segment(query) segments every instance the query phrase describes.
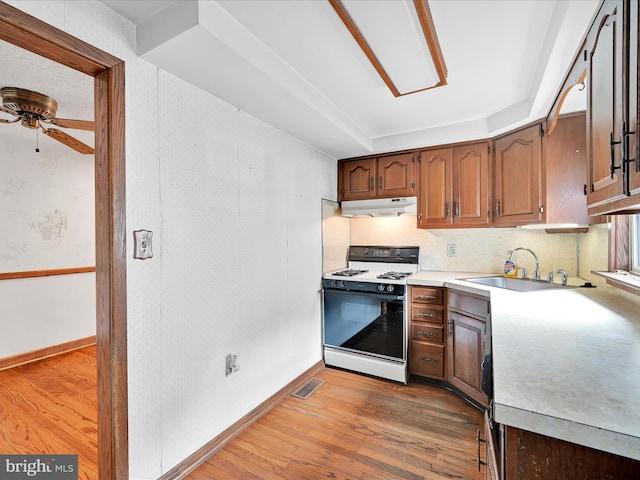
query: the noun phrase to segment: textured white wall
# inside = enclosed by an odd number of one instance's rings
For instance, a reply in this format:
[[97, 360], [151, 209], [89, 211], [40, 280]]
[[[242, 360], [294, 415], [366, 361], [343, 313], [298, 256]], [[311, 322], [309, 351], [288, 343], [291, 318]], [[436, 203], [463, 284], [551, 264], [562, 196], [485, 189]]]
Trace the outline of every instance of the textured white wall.
[[[127, 277], [130, 479], [141, 480], [158, 478], [320, 359], [321, 198], [336, 198], [335, 161], [277, 130], [161, 71], [135, 56], [135, 27], [97, 1], [39, 1], [13, 0], [8, 3], [126, 61], [126, 166], [128, 253]], [[143, 261], [132, 259], [132, 231], [143, 228], [154, 231], [154, 258]], [[229, 377], [224, 377], [224, 356], [228, 353], [239, 353], [240, 370]], [[196, 109], [197, 117], [185, 116], [184, 105]]]
[[0, 281], [0, 355], [0, 359], [52, 346], [95, 335], [96, 331], [95, 292], [95, 273], [90, 273], [9, 280]]
[[[55, 141], [40, 135], [40, 153], [35, 152], [36, 133], [17, 124], [0, 126], [0, 256], [0, 269], [1, 273], [94, 266], [94, 163], [92, 155], [82, 155]], [[95, 275], [91, 273], [0, 281], [0, 358], [16, 355], [94, 335], [96, 330], [95, 313]]]
[[[162, 365], [163, 467], [174, 465], [245, 414], [320, 359], [320, 311], [318, 290], [321, 271], [321, 198], [334, 191], [335, 163], [316, 151], [167, 73], [159, 72], [160, 121], [160, 179], [163, 216], [162, 279]], [[198, 105], [198, 122], [174, 122], [176, 91], [186, 105]], [[240, 371], [225, 378], [225, 356], [230, 353], [239, 354]]]

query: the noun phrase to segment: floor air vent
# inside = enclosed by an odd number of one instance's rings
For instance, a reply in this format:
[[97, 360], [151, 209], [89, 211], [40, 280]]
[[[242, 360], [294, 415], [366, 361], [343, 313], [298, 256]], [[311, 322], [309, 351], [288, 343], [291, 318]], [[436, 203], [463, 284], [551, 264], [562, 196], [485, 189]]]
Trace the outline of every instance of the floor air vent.
[[297, 391], [290, 395], [298, 398], [306, 399], [322, 385], [324, 381], [314, 378], [313, 378]]

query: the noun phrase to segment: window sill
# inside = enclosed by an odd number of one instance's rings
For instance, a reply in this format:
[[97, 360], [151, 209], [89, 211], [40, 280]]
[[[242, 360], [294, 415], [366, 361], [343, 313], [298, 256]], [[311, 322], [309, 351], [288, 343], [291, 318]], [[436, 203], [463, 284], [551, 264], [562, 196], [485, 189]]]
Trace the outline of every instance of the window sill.
[[635, 295], [640, 296], [640, 277], [626, 272], [616, 272], [596, 271], [592, 271], [592, 273], [606, 279], [606, 283], [612, 286], [619, 288]]

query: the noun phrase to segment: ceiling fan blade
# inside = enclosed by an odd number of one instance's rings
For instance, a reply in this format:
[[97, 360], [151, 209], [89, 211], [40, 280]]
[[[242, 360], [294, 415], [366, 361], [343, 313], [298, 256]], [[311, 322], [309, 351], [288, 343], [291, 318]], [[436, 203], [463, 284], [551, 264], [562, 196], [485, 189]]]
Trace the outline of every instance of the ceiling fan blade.
[[43, 133], [48, 136], [77, 151], [82, 154], [94, 154], [94, 149], [73, 137], [69, 135], [64, 132], [57, 129], [46, 129], [42, 128]]
[[94, 131], [95, 127], [93, 121], [77, 120], [71, 119], [67, 119], [55, 118], [51, 120], [51, 123], [64, 128], [78, 129], [79, 130]]

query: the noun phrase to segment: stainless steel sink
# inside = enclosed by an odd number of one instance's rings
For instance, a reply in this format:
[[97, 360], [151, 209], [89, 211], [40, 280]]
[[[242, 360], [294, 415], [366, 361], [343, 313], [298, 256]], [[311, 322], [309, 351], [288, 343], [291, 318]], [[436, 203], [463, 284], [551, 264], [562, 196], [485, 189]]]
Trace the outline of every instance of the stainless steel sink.
[[545, 281], [536, 281], [529, 279], [521, 279], [498, 276], [490, 276], [486, 277], [482, 277], [462, 278], [458, 280], [468, 281], [474, 283], [521, 292], [527, 292], [551, 289], [560, 289], [575, 288], [572, 286], [550, 283]]

